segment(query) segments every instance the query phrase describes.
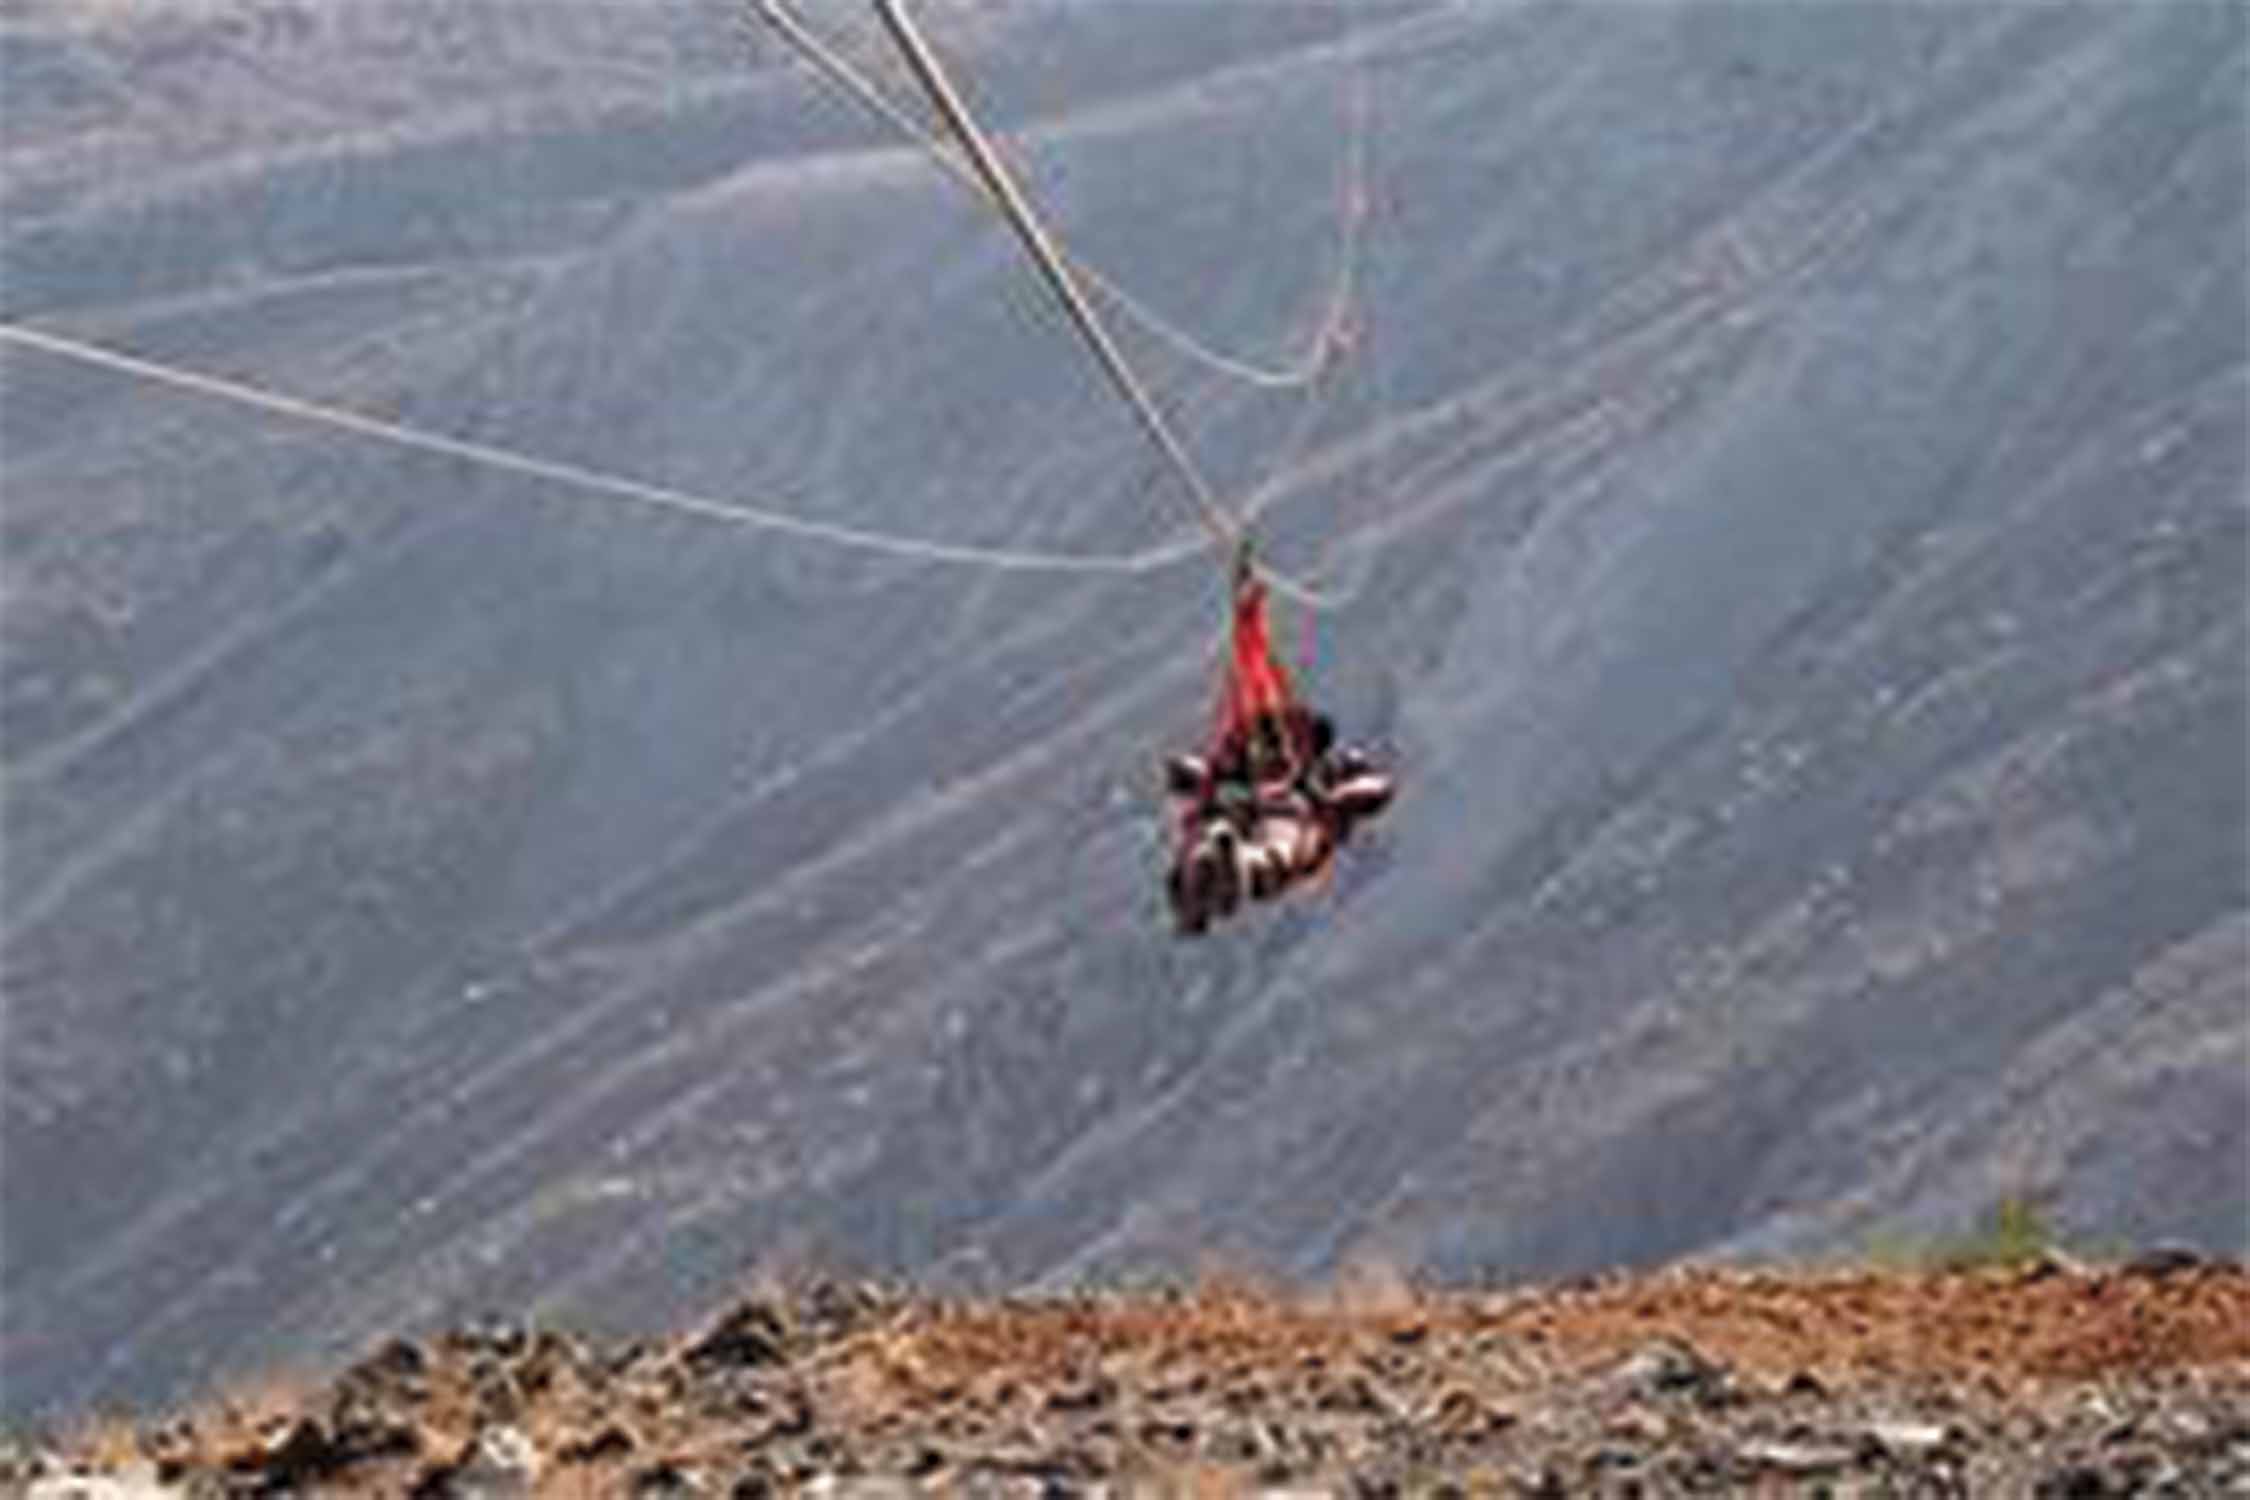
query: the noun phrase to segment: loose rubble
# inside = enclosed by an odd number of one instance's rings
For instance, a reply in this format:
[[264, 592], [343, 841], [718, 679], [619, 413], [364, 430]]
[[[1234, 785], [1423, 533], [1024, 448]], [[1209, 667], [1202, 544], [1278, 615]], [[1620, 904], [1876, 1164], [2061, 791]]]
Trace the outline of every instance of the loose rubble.
[[204, 1410], [135, 1427], [125, 1459], [117, 1442], [0, 1454], [0, 1483], [41, 1500], [338, 1493], [480, 1500], [553, 1495], [1042, 1496], [1148, 1494], [1434, 1495], [1731, 1494], [2138, 1496], [2250, 1494], [2250, 1275], [2242, 1266], [2165, 1256], [2105, 1268], [2055, 1262], [1995, 1271], [1794, 1274], [1696, 1269], [1497, 1292], [1397, 1291], [1385, 1297], [1302, 1296], [1231, 1285], [1167, 1292], [969, 1302], [833, 1281], [744, 1300], [681, 1338], [603, 1348], [557, 1330], [489, 1324], [420, 1341], [394, 1340], [282, 1411]]

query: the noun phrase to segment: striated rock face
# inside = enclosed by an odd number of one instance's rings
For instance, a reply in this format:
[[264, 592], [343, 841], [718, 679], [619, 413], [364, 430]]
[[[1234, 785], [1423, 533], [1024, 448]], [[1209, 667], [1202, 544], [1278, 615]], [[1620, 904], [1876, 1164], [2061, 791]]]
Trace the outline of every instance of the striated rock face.
[[[1547, 5], [931, 2], [920, 6], [1071, 244], [1150, 307], [1232, 355], [1287, 365], [1350, 270], [1350, 347], [1311, 391], [1249, 387], [1142, 329], [1119, 334], [1276, 563], [1331, 574], [1305, 677], [1344, 728], [1401, 765], [1402, 798], [1325, 889], [1189, 954], [1163, 932], [1156, 759], [1202, 723], [1219, 582], [1201, 560], [1130, 576], [1001, 572], [866, 556], [376, 446], [9, 347], [1, 351], [0, 1407], [167, 1400], [274, 1362], [323, 1367], [494, 1308], [612, 1331], [676, 1324], [762, 1265], [850, 1266], [961, 1288], [1067, 1285], [1231, 1263], [1315, 1276], [1364, 1256], [1465, 1279], [1839, 1250], [1943, 1231], [2023, 1195], [2079, 1240], [2238, 1253], [2249, 1214], [2246, 481], [2245, 8], [2236, 3]], [[445, 433], [829, 523], [959, 543], [1117, 558], [1173, 539], [1177, 497], [978, 205], [741, 30], [740, 0], [16, 0], [1, 27], [0, 315]], [[744, 1327], [711, 1348], [712, 1371], [811, 1335]], [[421, 1461], [469, 1464], [467, 1430]]]
[[[1304, 1494], [1575, 1493], [1629, 1486], [1657, 1496], [1819, 1483], [1884, 1494], [2205, 1495], [2250, 1482], [2250, 1271], [2222, 1264], [2162, 1275], [2120, 1268], [1802, 1274], [1684, 1271], [1556, 1288], [1312, 1300], [1219, 1286], [1169, 1293], [965, 1301], [835, 1284], [741, 1302], [695, 1334], [608, 1350], [551, 1330], [395, 1343], [254, 1421], [236, 1409], [194, 1411], [138, 1435], [164, 1493], [267, 1493], [310, 1483], [370, 1493], [476, 1497], [532, 1493], [978, 1495], [1291, 1491]], [[34, 1493], [144, 1494], [107, 1478], [46, 1475]], [[61, 1470], [84, 1457], [61, 1452], [38, 1461]]]

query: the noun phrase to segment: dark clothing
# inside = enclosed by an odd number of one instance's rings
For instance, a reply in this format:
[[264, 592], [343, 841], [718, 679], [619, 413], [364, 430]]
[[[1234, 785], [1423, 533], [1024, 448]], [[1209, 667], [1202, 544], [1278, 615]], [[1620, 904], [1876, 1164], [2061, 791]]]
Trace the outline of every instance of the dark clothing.
[[1178, 930], [1184, 935], [1201, 935], [1214, 917], [1230, 915], [1243, 897], [1267, 901], [1326, 867], [1357, 825], [1385, 810], [1396, 788], [1392, 778], [1375, 770], [1365, 753], [1354, 747], [1335, 747], [1333, 724], [1325, 716], [1292, 704], [1285, 712], [1257, 714], [1246, 733], [1227, 736], [1209, 760], [1178, 754], [1165, 762], [1167, 788], [1176, 802], [1177, 850], [1168, 883]]

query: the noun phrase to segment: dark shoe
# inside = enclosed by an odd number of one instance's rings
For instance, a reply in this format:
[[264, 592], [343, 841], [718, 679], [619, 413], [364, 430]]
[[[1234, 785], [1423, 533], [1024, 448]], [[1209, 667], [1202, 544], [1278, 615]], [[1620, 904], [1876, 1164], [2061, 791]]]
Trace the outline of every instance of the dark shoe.
[[1178, 754], [1167, 758], [1164, 765], [1167, 788], [1170, 794], [1179, 797], [1200, 797], [1211, 782], [1211, 770], [1206, 762], [1194, 755]]
[[1342, 781], [1374, 769], [1373, 762], [1365, 751], [1355, 746], [1348, 746], [1337, 750], [1330, 761], [1334, 780]]
[[1340, 780], [1328, 793], [1328, 799], [1339, 817], [1348, 825], [1376, 816], [1386, 809], [1395, 794], [1395, 781], [1392, 777], [1363, 769]]

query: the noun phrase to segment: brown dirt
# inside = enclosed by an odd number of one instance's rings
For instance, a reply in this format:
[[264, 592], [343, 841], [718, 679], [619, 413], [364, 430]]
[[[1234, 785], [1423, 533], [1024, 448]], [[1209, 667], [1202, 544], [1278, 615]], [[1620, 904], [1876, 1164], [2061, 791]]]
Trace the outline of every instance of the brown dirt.
[[2094, 1268], [2071, 1273], [2044, 1261], [2029, 1270], [1791, 1275], [1704, 1269], [1484, 1296], [1402, 1294], [1370, 1308], [1351, 1296], [1292, 1300], [1237, 1286], [1207, 1287], [1192, 1299], [1129, 1299], [928, 1307], [890, 1334], [892, 1359], [958, 1379], [1002, 1368], [1049, 1380], [1094, 1352], [1156, 1351], [1187, 1361], [1272, 1363], [1312, 1353], [1338, 1358], [1364, 1345], [1438, 1334], [1500, 1333], [1543, 1348], [1566, 1370], [1583, 1372], [1662, 1335], [1679, 1339], [1747, 1373], [1815, 1371], [1838, 1380], [1920, 1374], [1949, 1378], [2085, 1378], [2250, 1360], [2250, 1279], [2232, 1269], [2160, 1278]]
[[1219, 1281], [1188, 1291], [969, 1301], [829, 1283], [744, 1300], [689, 1336], [604, 1351], [557, 1332], [490, 1327], [389, 1344], [327, 1385], [213, 1406], [23, 1462], [14, 1477], [131, 1470], [191, 1494], [787, 1494], [821, 1481], [879, 1493], [1239, 1492], [1269, 1485], [1338, 1493], [1732, 1493], [1747, 1489], [1882, 1494], [2206, 1494], [2250, 1483], [2250, 1272], [2233, 1263], [2090, 1267], [2045, 1259], [2015, 1270], [1790, 1273], [1703, 1268], [1487, 1293], [1418, 1289], [1366, 1280], [1314, 1295]]

